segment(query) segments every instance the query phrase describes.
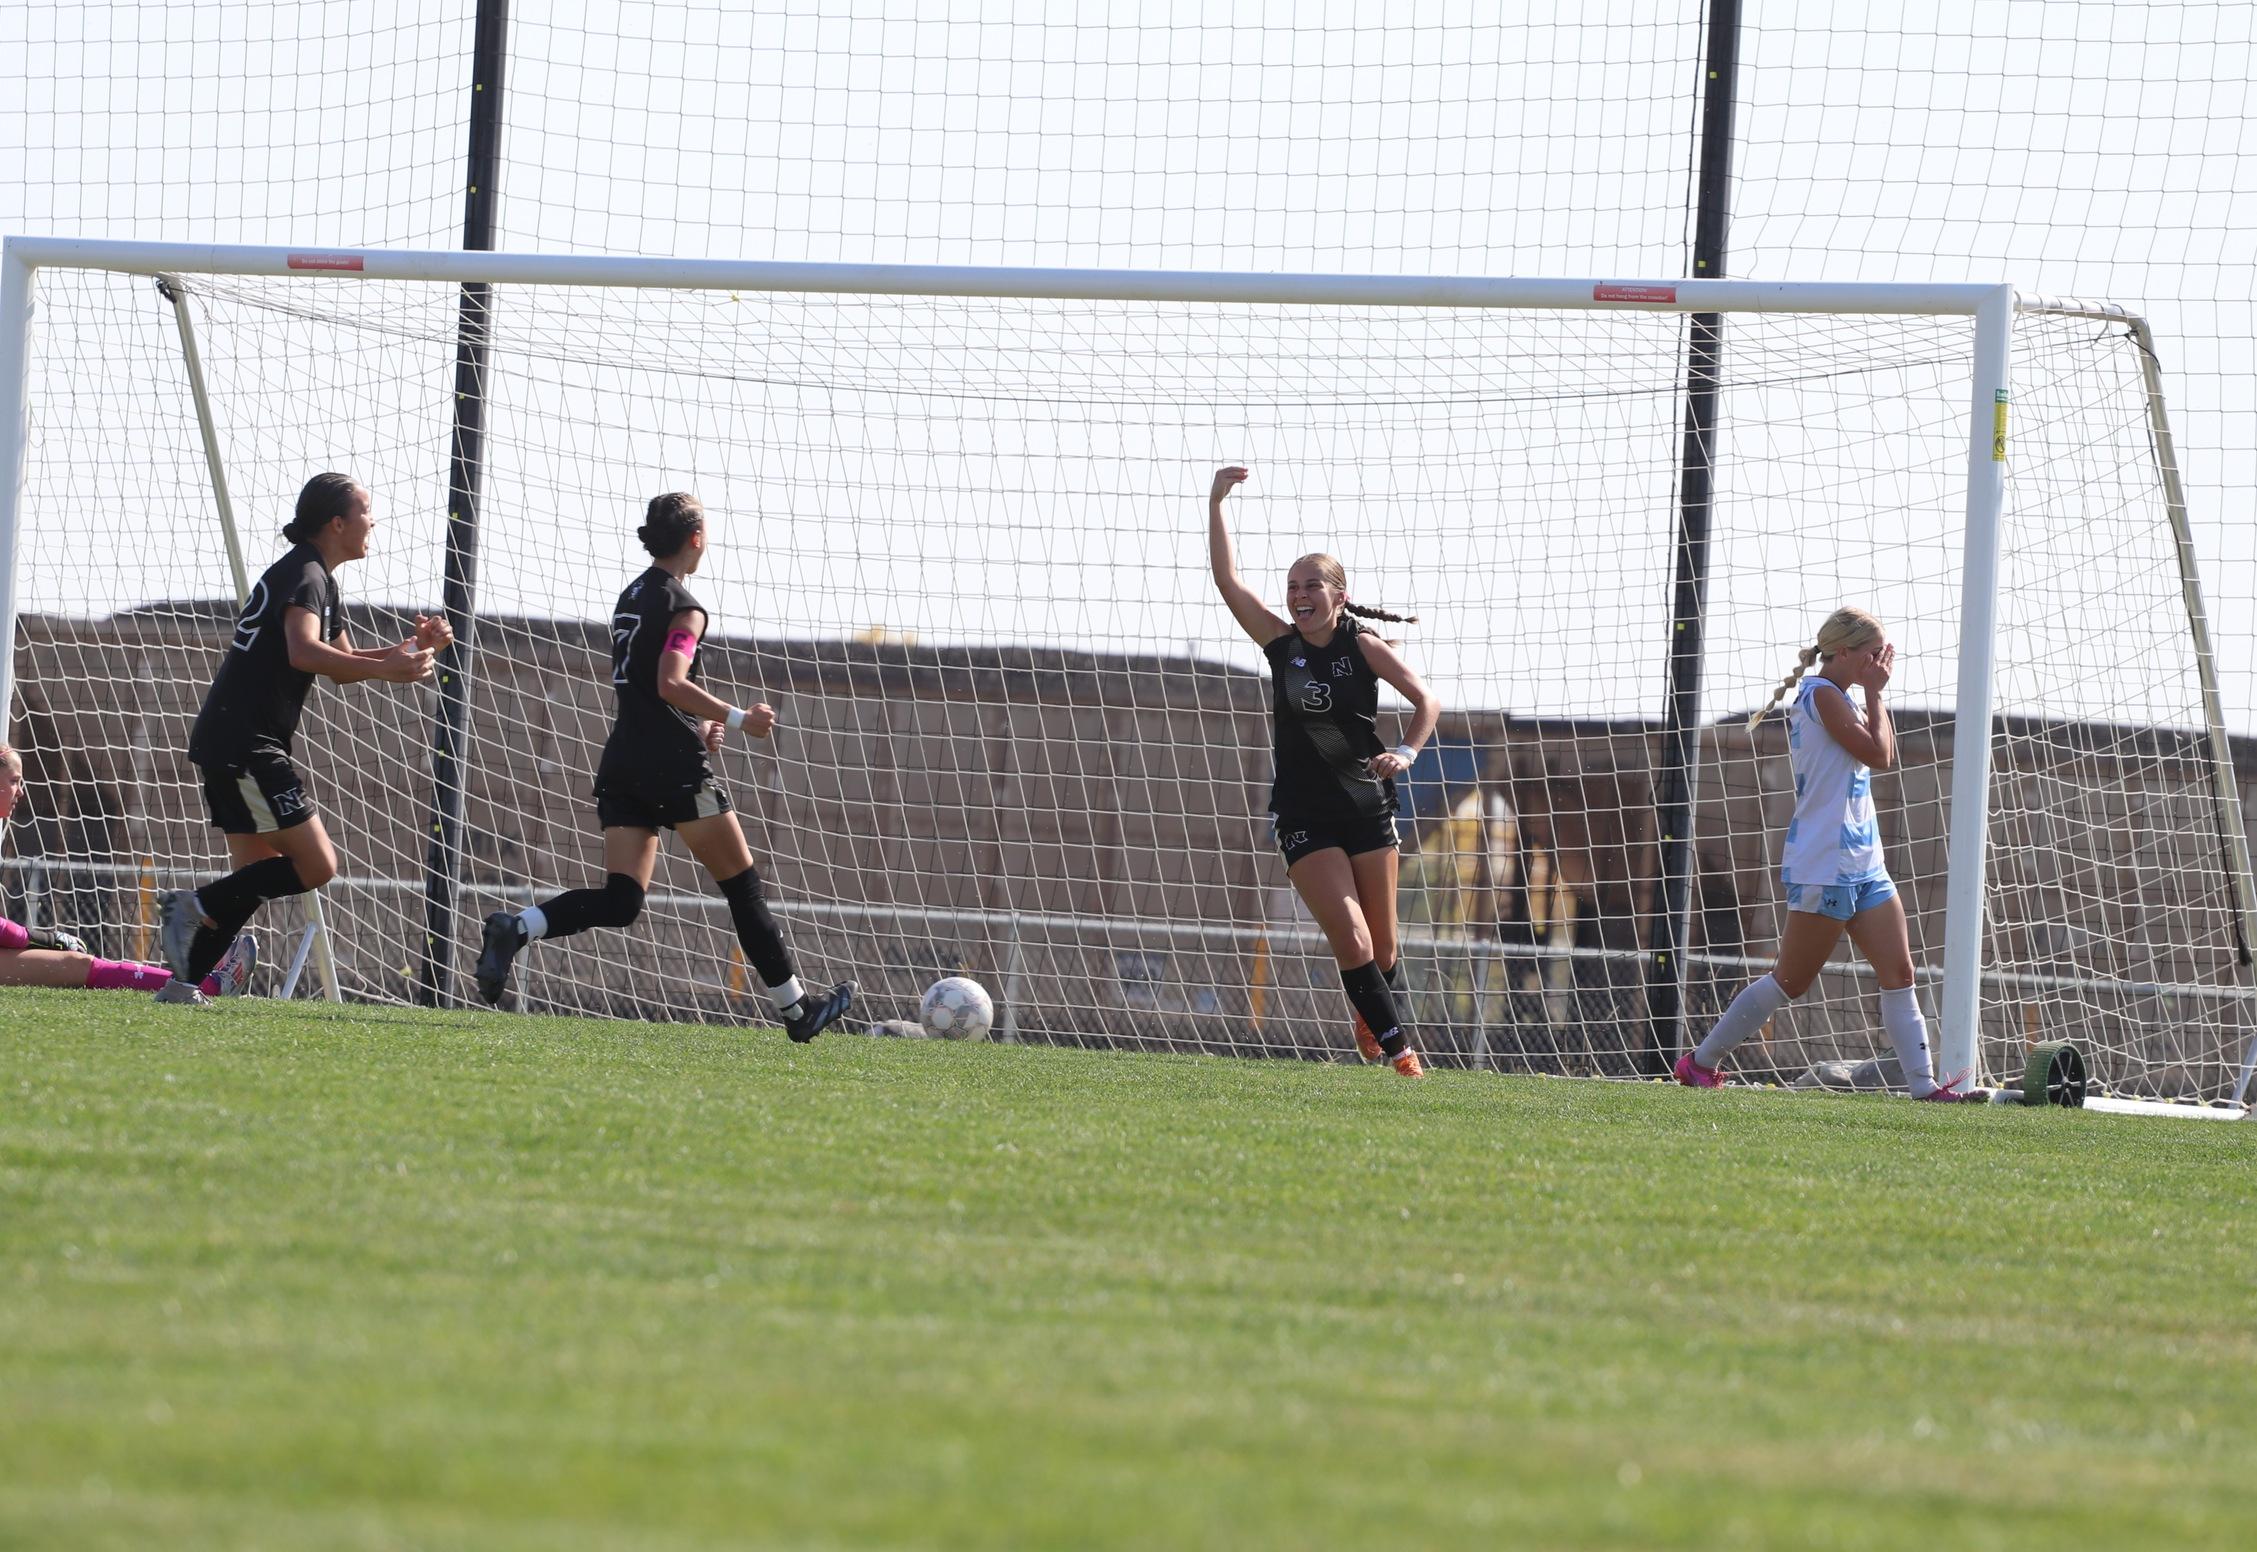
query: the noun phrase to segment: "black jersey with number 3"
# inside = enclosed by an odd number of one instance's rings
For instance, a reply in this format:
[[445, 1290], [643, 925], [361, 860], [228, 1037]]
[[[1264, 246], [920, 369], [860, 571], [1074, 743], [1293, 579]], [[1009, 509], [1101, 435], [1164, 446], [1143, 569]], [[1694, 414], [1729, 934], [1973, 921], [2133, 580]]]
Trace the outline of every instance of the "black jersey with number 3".
[[1294, 630], [1264, 647], [1272, 670], [1275, 774], [1271, 797], [1271, 813], [1287, 818], [1310, 819], [1384, 816], [1398, 809], [1394, 781], [1371, 775], [1367, 761], [1385, 750], [1377, 731], [1377, 677], [1365, 659], [1360, 640], [1367, 627], [1345, 614], [1328, 643], [1315, 647]]
[[287, 755], [314, 675], [291, 666], [283, 620], [290, 608], [304, 608], [315, 616], [320, 640], [333, 643], [343, 632], [341, 590], [315, 548], [299, 543], [266, 570], [253, 585], [238, 618], [231, 641], [193, 727], [188, 750], [190, 760], [202, 767], [238, 768], [255, 755]]
[[614, 728], [603, 750], [597, 776], [598, 789], [655, 791], [696, 785], [713, 774], [698, 720], [664, 701], [657, 690], [660, 661], [675, 616], [688, 610], [701, 616], [699, 649], [690, 659], [689, 678], [702, 679], [701, 664], [705, 611], [679, 578], [654, 565], [633, 581], [617, 600], [612, 621], [612, 676], [617, 708]]

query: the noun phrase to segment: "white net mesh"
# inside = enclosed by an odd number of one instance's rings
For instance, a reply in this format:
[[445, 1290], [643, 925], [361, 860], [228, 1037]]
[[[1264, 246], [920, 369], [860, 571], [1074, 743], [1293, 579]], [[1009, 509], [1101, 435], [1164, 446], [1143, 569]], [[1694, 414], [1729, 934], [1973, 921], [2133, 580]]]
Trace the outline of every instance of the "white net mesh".
[[[871, 1017], [906, 1016], [934, 976], [960, 969], [990, 986], [1007, 1036], [1286, 1054], [1347, 1051], [1338, 981], [1267, 843], [1267, 685], [1206, 577], [1201, 496], [1214, 465], [1246, 461], [1256, 477], [1232, 512], [1244, 573], [1266, 592], [1303, 551], [1341, 554], [1356, 598], [1420, 614], [1405, 651], [1449, 708], [1407, 789], [1406, 950], [1420, 1043], [1440, 1062], [1627, 1075], [1648, 1057], [1644, 946], [1656, 907], [1655, 718], [1665, 687], [1685, 325], [1674, 315], [943, 300], [507, 287], [494, 314], [462, 906], [449, 964], [460, 975], [481, 912], [601, 878], [588, 781], [609, 722], [606, 617], [641, 562], [631, 532], [651, 493], [693, 489], [714, 516], [714, 557], [691, 585], [715, 615], [707, 675], [726, 697], [775, 703], [779, 734], [721, 762], [806, 975], [859, 977]], [[2135, 351], [2120, 325], [2035, 317], [2020, 324], [2001, 634], [1987, 1037], [1994, 1069], [2031, 1037], [2085, 1040], [2104, 1078], [2140, 1093], [2219, 1093], [2250, 1025], [2186, 614]], [[1826, 611], [1856, 601], [1881, 612], [1898, 643], [1903, 769], [1875, 788], [1924, 974], [1940, 964], [1971, 354], [1968, 319], [1768, 315], [1729, 318], [1710, 601], [1708, 707], [1698, 796], [1691, 1016], [1696, 1031], [1768, 956], [1777, 933], [1779, 837], [1792, 801], [1779, 722], [1744, 726]], [[54, 915], [114, 926], [113, 951], [145, 950], [146, 890], [210, 875], [222, 860], [180, 751], [226, 634], [231, 587], [170, 312], [147, 279], [48, 272], [35, 360], [17, 723], [46, 807], [27, 850]], [[342, 466], [376, 492], [375, 552], [342, 575], [358, 638], [378, 639], [441, 598], [456, 299], [450, 286], [206, 278], [188, 284], [253, 574], [305, 476]], [[422, 957], [434, 694], [370, 686], [316, 692], [299, 747], [346, 863], [326, 897], [347, 995], [408, 998]], [[525, 1005], [627, 1015], [755, 1019], [721, 899], [685, 857], [668, 855], [642, 925], [537, 947], [519, 983]], [[1740, 1060], [1778, 1073], [1879, 1047], [1870, 979], [1844, 962]]]

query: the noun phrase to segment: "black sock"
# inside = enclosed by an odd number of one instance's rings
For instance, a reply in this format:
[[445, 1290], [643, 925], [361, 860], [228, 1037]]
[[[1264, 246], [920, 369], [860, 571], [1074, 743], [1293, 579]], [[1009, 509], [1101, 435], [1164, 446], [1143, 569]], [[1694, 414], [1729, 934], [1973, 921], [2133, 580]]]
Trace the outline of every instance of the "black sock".
[[647, 891], [631, 876], [612, 872], [601, 889], [587, 888], [570, 891], [541, 903], [538, 908], [546, 924], [543, 936], [549, 938], [569, 937], [594, 927], [631, 928], [641, 913]]
[[764, 899], [756, 869], [750, 869], [716, 884], [728, 903], [739, 942], [749, 963], [766, 987], [779, 987], [795, 976], [792, 961], [778, 925]]
[[188, 961], [188, 974], [183, 978], [187, 984], [200, 986], [201, 982], [210, 975], [241, 926], [239, 921], [233, 929], [225, 931], [211, 926], [198, 926], [192, 941]]
[[195, 985], [209, 975], [243, 926], [263, 903], [308, 892], [290, 858], [277, 856], [250, 863], [223, 878], [203, 886], [196, 891], [197, 903], [213, 925], [199, 926], [191, 945], [185, 980]]
[[307, 892], [290, 858], [277, 856], [252, 862], [223, 878], [201, 886], [196, 893], [202, 913], [232, 937], [263, 903]]
[[[1395, 996], [1398, 1009], [1407, 1007], [1403, 1000], [1405, 990], [1402, 972], [1403, 964], [1400, 956], [1381, 973], [1391, 992]], [[1387, 1055], [1393, 1056], [1408, 1048], [1408, 1036], [1399, 1033], [1399, 1043], [1390, 1046], [1384, 1039], [1381, 1046]]]
[[1390, 1056], [1398, 1054], [1408, 1046], [1408, 1040], [1400, 1028], [1393, 995], [1386, 978], [1373, 961], [1341, 972], [1342, 983], [1351, 1002], [1378, 1040], [1384, 1052]]

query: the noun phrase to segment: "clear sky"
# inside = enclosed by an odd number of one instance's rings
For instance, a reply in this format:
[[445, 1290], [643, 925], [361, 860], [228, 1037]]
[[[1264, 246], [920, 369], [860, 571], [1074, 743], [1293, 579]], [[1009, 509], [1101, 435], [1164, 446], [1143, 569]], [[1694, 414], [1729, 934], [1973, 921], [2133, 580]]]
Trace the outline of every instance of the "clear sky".
[[[597, 3], [516, 7], [501, 188], [505, 246], [585, 251], [889, 261], [1669, 277], [1686, 271], [1700, 7], [1643, 0], [1498, 8], [1471, 4], [900, 5], [892, 0], [798, 0], [775, 8]], [[1528, 709], [1657, 710], [1667, 567], [1667, 386], [1565, 411], [1556, 386], [1649, 373], [1669, 347], [1508, 330], [1453, 333], [1451, 351], [1509, 358], [1455, 402], [1505, 404], [1475, 436], [1438, 409], [1290, 421], [1247, 388], [1179, 393], [1191, 409], [1098, 469], [1136, 490], [1055, 490], [1059, 458], [1020, 481], [871, 445], [944, 412], [890, 397], [821, 432], [855, 457], [795, 472], [767, 442], [779, 400], [727, 437], [688, 421], [588, 433], [531, 388], [496, 457], [487, 579], [494, 604], [598, 614], [627, 558], [625, 512], [653, 483], [692, 483], [747, 521], [757, 542], [716, 558], [716, 608], [770, 630], [885, 626], [937, 635], [1083, 640], [1127, 632], [1250, 660], [1206, 590], [1194, 499], [1208, 460], [1266, 458], [1275, 473], [1241, 509], [1249, 573], [1272, 574], [1304, 547], [1342, 550], [1358, 589], [1428, 616], [1420, 648], [1457, 698]], [[1774, 279], [1977, 279], [2124, 301], [2153, 317], [2165, 364], [2235, 726], [2256, 729], [2257, 524], [2257, 134], [2249, 118], [2251, 6], [2236, 4], [1754, 2], [1746, 7], [1730, 272]], [[180, 4], [0, 4], [0, 229], [234, 241], [451, 246], [458, 238], [470, 3]], [[1746, 704], [1842, 591], [1899, 589], [1910, 693], [1948, 697], [1950, 549], [1949, 472], [1932, 451], [1874, 458], [1743, 420], [1721, 546], [1713, 705]], [[356, 585], [406, 596], [435, 586], [445, 380], [414, 385], [418, 354], [397, 352], [291, 406], [290, 379], [244, 368], [226, 436], [258, 532], [326, 443], [381, 474], [400, 549]], [[90, 607], [225, 585], [159, 332], [120, 311], [115, 343], [82, 339], [79, 378], [134, 404], [130, 446], [46, 447], [75, 468], [65, 487], [138, 482], [167, 542], [122, 533], [103, 574], [32, 559], [26, 603]], [[2068, 671], [2118, 594], [2161, 585], [2120, 548], [2138, 542], [2131, 514], [2091, 556], [2105, 589], [2025, 595], [2015, 651]], [[1417, 339], [1329, 359], [1331, 386], [1398, 401], [1417, 396]], [[1933, 420], [1936, 389], [1852, 395], [1875, 441]], [[2025, 543], [2094, 521], [2082, 503], [2026, 512]], [[540, 336], [631, 351], [617, 324], [584, 318]], [[1063, 371], [1044, 379], [1052, 421], [1080, 423]], [[1920, 541], [1907, 561], [1872, 514], [1901, 513]], [[584, 416], [635, 385], [587, 383]], [[1782, 361], [1850, 349], [1771, 340]], [[687, 415], [711, 396], [643, 387]], [[1163, 353], [1197, 342], [1189, 326], [1142, 342]], [[2170, 640], [2141, 637], [2138, 665], [2160, 664]], [[1263, 339], [1209, 326], [1210, 347]], [[680, 349], [716, 350], [713, 321]], [[1283, 343], [1304, 362], [1321, 330]]]

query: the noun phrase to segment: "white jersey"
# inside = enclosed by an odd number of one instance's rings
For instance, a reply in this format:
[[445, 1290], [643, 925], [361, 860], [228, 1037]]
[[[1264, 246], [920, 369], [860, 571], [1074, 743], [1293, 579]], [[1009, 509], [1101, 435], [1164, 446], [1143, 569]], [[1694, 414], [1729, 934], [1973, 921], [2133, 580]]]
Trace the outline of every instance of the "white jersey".
[[[1789, 713], [1789, 742], [1797, 805], [1786, 833], [1781, 875], [1786, 885], [1827, 886], [1864, 882], [1886, 876], [1871, 790], [1871, 772], [1828, 733], [1816, 710], [1816, 695], [1843, 692], [1830, 680], [1814, 675], [1803, 680]], [[1849, 710], [1862, 724], [1863, 718], [1853, 702]]]

